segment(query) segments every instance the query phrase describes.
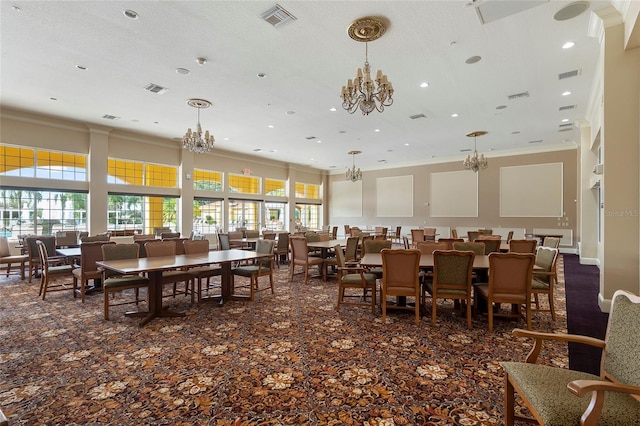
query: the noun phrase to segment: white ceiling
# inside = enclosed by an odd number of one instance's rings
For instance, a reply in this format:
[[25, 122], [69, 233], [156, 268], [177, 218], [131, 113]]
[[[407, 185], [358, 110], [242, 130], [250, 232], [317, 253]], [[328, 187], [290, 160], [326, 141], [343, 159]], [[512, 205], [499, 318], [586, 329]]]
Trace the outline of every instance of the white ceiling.
[[[489, 155], [574, 146], [580, 132], [573, 124], [584, 118], [598, 54], [598, 40], [587, 36], [591, 10], [609, 5], [609, 1], [591, 1], [587, 11], [570, 20], [554, 21], [553, 14], [572, 2], [478, 0], [473, 3], [460, 1], [278, 1], [297, 20], [275, 28], [259, 16], [277, 3], [273, 1], [42, 1], [1, 0], [1, 80], [0, 105], [158, 136], [176, 144], [188, 127], [195, 127], [197, 111], [185, 103], [188, 98], [205, 98], [214, 104], [200, 114], [203, 127], [215, 135], [217, 148], [338, 172], [351, 165], [350, 150], [362, 150], [355, 163], [365, 169], [462, 159], [474, 142], [464, 134], [479, 129], [489, 133], [478, 139], [478, 150]], [[369, 59], [373, 73], [382, 68], [395, 88], [394, 104], [381, 113], [351, 115], [341, 108], [340, 89], [364, 62], [365, 45], [351, 40], [345, 31], [352, 21], [363, 16], [381, 16], [391, 22], [384, 37], [369, 44]], [[163, 94], [153, 94], [143, 89], [151, 82], [169, 89]], [[559, 74], [579, 69], [578, 77], [560, 80]], [[138, 12], [138, 20], [127, 19], [123, 12], [128, 9]], [[528, 91], [529, 97], [510, 101], [507, 96]], [[483, 58], [475, 64], [465, 64], [465, 60], [475, 54]], [[475, 6], [483, 8], [483, 18], [492, 21], [482, 25]], [[561, 49], [567, 40], [577, 43], [572, 49]], [[178, 75], [176, 68], [190, 69], [190, 75]], [[204, 66], [196, 64], [196, 57], [208, 58]], [[559, 111], [561, 106], [576, 105], [575, 110]], [[415, 114], [424, 114], [427, 118], [409, 119]], [[568, 131], [560, 131], [560, 125], [568, 123]], [[424, 80], [431, 84], [426, 88], [418, 87]], [[117, 116], [116, 120], [106, 120], [103, 115]]]

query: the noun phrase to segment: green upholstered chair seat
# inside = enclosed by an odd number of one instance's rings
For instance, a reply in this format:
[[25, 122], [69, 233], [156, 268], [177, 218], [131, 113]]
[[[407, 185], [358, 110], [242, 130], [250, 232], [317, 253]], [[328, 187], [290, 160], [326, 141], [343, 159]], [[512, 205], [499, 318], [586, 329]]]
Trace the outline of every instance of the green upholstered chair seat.
[[246, 266], [238, 267], [233, 269], [232, 272], [235, 275], [239, 275], [247, 277], [249, 277], [253, 275], [258, 273], [259, 269], [260, 269], [258, 265], [248, 265]]
[[[360, 274], [347, 274], [342, 276], [342, 284], [351, 285], [362, 285], [362, 278]], [[371, 273], [364, 273], [364, 279], [368, 284], [375, 283], [377, 279], [376, 275]]]
[[49, 266], [48, 269], [48, 273], [51, 275], [60, 275], [67, 274], [71, 272], [72, 272], [73, 267], [70, 265], [60, 265], [58, 266]]
[[130, 276], [121, 276], [113, 277], [109, 278], [104, 281], [103, 286], [106, 289], [111, 289], [121, 287], [129, 287], [137, 285], [144, 286], [149, 284], [149, 279], [145, 277], [132, 275]]
[[551, 285], [547, 282], [541, 281], [537, 279], [534, 277], [532, 281], [532, 290], [549, 290], [550, 286]]
[[[517, 362], [502, 362], [501, 364], [504, 369], [514, 380], [520, 388], [521, 395], [530, 402], [546, 425], [560, 426], [565, 425], [578, 425], [581, 416], [588, 406], [591, 398], [591, 392], [582, 397], [571, 394], [567, 388], [567, 384], [574, 380], [603, 380], [598, 376], [587, 373], [543, 365]], [[640, 425], [640, 403], [628, 395], [608, 391], [603, 411], [597, 425]]]
[[[447, 298], [447, 295], [456, 296], [467, 296], [467, 291], [466, 287], [462, 288], [460, 289], [439, 289], [438, 294], [438, 298]], [[426, 282], [425, 285], [426, 290], [431, 294], [433, 294], [433, 282]]]

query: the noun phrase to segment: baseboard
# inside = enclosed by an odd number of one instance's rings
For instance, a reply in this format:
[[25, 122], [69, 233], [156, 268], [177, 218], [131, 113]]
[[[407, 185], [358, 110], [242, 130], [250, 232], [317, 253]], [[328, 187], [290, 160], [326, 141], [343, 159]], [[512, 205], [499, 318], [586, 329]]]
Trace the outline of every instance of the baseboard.
[[600, 262], [598, 258], [591, 258], [581, 257], [580, 260], [580, 264], [587, 265], [594, 265], [600, 267]]
[[559, 249], [561, 254], [578, 254], [578, 250], [575, 248], [564, 248], [560, 247]]
[[612, 303], [611, 299], [605, 299], [601, 292], [598, 295], [598, 304], [602, 312], [604, 312], [609, 313], [611, 308], [611, 303]]

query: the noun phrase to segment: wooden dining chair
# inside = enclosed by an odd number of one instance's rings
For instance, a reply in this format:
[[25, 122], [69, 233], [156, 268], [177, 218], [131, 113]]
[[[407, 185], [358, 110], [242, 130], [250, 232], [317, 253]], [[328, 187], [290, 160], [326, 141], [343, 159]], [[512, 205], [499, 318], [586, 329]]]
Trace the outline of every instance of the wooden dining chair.
[[[213, 288], [221, 289], [221, 285], [212, 286], [211, 278], [222, 275], [222, 268], [218, 265], [207, 265], [188, 269], [188, 273], [192, 275], [197, 284], [196, 296], [198, 301], [202, 300], [202, 294], [204, 290], [208, 292]], [[185, 254], [205, 254], [209, 252], [209, 240], [187, 240], [182, 242]], [[206, 286], [203, 291], [202, 282], [206, 279]]]
[[424, 229], [420, 228], [422, 229], [411, 229], [411, 243], [413, 248], [415, 248], [417, 243], [425, 241], [425, 234]]
[[[479, 298], [486, 300], [489, 326], [489, 331], [493, 332], [495, 316], [522, 318], [522, 306], [524, 310], [527, 328], [531, 330], [531, 285], [532, 275], [535, 258], [534, 254], [508, 253], [490, 253], [489, 258], [489, 282], [474, 285], [475, 298], [477, 307]], [[499, 305], [503, 303], [509, 304], [511, 308], [509, 312], [503, 312], [499, 310]], [[496, 308], [494, 313], [494, 304]]]
[[449, 250], [453, 250], [453, 243], [459, 242], [463, 242], [465, 241], [461, 238], [442, 238], [438, 239], [439, 244], [440, 243], [445, 243], [447, 247], [446, 249]]
[[25, 270], [28, 259], [27, 255], [22, 254], [16, 255], [12, 255], [11, 252], [7, 237], [3, 235], [0, 239], [0, 264], [6, 265], [6, 274], [7, 278], [10, 274], [13, 263], [18, 265], [18, 270], [20, 273], [21, 279], [24, 280], [25, 278]]
[[373, 315], [375, 312], [377, 281], [377, 276], [364, 268], [356, 264], [346, 264], [343, 250], [340, 245], [336, 245], [334, 249], [336, 256], [338, 279], [338, 298], [336, 308], [339, 312], [341, 305], [362, 306], [370, 306]]
[[[60, 264], [59, 260], [55, 259], [49, 260], [47, 251], [47, 247], [44, 242], [40, 240], [36, 240], [36, 245], [40, 261], [40, 274], [41, 278], [39, 295], [45, 300], [47, 292], [61, 291], [68, 290], [72, 290], [74, 299], [76, 296], [76, 289], [72, 274], [73, 266], [68, 264]], [[64, 282], [68, 278], [72, 282]]]
[[286, 232], [282, 232], [278, 234], [277, 246], [274, 249], [274, 259], [279, 270], [280, 264], [284, 262], [288, 266], [290, 262], [289, 259], [290, 245], [289, 241], [290, 237], [290, 233]]
[[307, 284], [309, 274], [309, 270], [311, 267], [318, 266], [319, 270], [319, 275], [322, 276], [323, 280], [326, 280], [324, 264], [324, 259], [320, 257], [316, 257], [310, 256], [306, 237], [292, 237], [289, 239], [291, 248], [290, 277], [290, 281], [293, 281], [296, 267], [299, 266], [303, 268], [304, 278], [304, 283]]
[[[271, 293], [274, 294], [274, 283], [273, 279], [274, 259], [274, 251], [275, 241], [262, 239], [256, 242], [256, 252], [260, 254], [267, 254], [268, 257], [254, 259], [251, 264], [238, 266], [232, 269], [232, 277], [233, 281], [232, 288], [232, 294], [237, 287], [235, 281], [235, 276], [240, 276], [249, 278], [249, 282], [248, 286], [243, 286], [249, 288], [250, 293], [249, 300], [253, 300], [255, 293], [271, 289]], [[268, 285], [260, 288], [260, 277], [269, 277]]]
[[469, 231], [467, 232], [468, 242], [473, 242], [480, 236], [480, 232], [478, 231]]
[[[557, 282], [556, 264], [559, 252], [558, 249], [547, 247], [538, 247], [536, 252], [534, 265], [535, 266], [532, 278], [531, 290], [533, 295], [534, 301], [535, 311], [540, 312], [550, 312], [553, 321], [556, 319], [554, 301], [554, 287]], [[547, 294], [549, 309], [544, 310], [540, 308], [539, 297], [542, 294]]]
[[[171, 284], [173, 287], [173, 298], [178, 294], [191, 295], [191, 303], [193, 304], [195, 300], [195, 285], [194, 287], [195, 276], [187, 270], [173, 270], [169, 271], [163, 271], [162, 276], [162, 285]], [[168, 256], [176, 256], [176, 245], [174, 241], [168, 240], [170, 241], [150, 241], [144, 244], [148, 258]], [[176, 284], [181, 282], [184, 283], [184, 290], [179, 291]]]
[[[371, 253], [380, 253], [384, 249], [392, 249], [392, 242], [389, 240], [371, 240], [363, 241], [364, 254]], [[377, 278], [381, 280], [383, 272], [382, 267], [371, 267], [373, 268], [368, 268], [367, 272], [374, 274]]]
[[535, 254], [537, 246], [537, 240], [533, 239], [515, 240], [513, 239], [509, 241], [509, 252], [516, 253], [528, 253]]
[[381, 251], [382, 260], [383, 274], [381, 286], [382, 320], [382, 324], [386, 323], [387, 303], [387, 297], [391, 296], [400, 297], [411, 297], [415, 300], [413, 306], [409, 305], [403, 306], [396, 305], [395, 308], [402, 309], [414, 310], [415, 314], [415, 324], [418, 325], [420, 321], [420, 292], [419, 271], [421, 252], [416, 249], [385, 249]]
[[[110, 306], [116, 306], [128, 304], [134, 304], [138, 305], [141, 300], [139, 296], [139, 289], [150, 286], [150, 279], [139, 274], [121, 274], [111, 270], [104, 268], [103, 273], [104, 314], [104, 319], [109, 321], [109, 310]], [[132, 243], [130, 244], [106, 244], [102, 245], [103, 261], [117, 260], [137, 259], [139, 252], [139, 245]], [[115, 297], [115, 293], [120, 293], [126, 290], [134, 290], [134, 299], [109, 303], [109, 296]]]
[[432, 326], [436, 326], [437, 299], [444, 299], [457, 301], [460, 303], [454, 303], [453, 307], [440, 307], [440, 310], [453, 312], [464, 313], [466, 310], [467, 327], [471, 329], [472, 303], [472, 272], [475, 253], [471, 251], [459, 251], [451, 250], [449, 251], [437, 250], [433, 252], [434, 259], [433, 276], [432, 281], [426, 282], [423, 286], [423, 305], [426, 301], [425, 292], [431, 295]]
[[85, 295], [89, 280], [102, 280], [103, 271], [102, 268], [97, 266], [96, 262], [103, 260], [102, 253], [102, 246], [106, 244], [116, 244], [115, 242], [109, 241], [100, 241], [94, 242], [84, 243], [80, 245], [80, 262], [78, 266], [72, 270], [73, 278], [73, 286], [77, 292], [79, 287], [82, 303], [85, 303]]

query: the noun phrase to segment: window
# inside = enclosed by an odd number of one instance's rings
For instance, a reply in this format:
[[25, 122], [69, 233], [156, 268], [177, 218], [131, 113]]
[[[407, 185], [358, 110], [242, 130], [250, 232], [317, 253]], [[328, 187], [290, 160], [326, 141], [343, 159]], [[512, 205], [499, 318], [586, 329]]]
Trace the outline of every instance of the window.
[[177, 225], [178, 221], [176, 204], [178, 199], [174, 197], [146, 196], [131, 194], [109, 194], [108, 199], [107, 224], [107, 229], [113, 231], [127, 235], [134, 232], [143, 233], [153, 233], [154, 228], [161, 227], [168, 227], [173, 230], [177, 230]]
[[126, 160], [108, 159], [108, 171], [107, 182], [112, 184], [135, 185], [139, 185], [169, 188], [177, 188], [177, 167], [147, 163], [137, 162]]
[[260, 178], [251, 176], [243, 175], [229, 174], [228, 178], [229, 180], [229, 192], [251, 194], [260, 194]]
[[78, 230], [83, 231], [87, 230], [86, 217], [86, 206], [87, 194], [76, 192], [63, 192], [42, 190], [10, 189], [12, 190], [3, 189], [0, 193], [0, 207], [2, 212], [0, 230], [0, 235], [17, 238], [18, 235], [28, 234], [53, 235], [58, 231], [69, 230]]
[[265, 202], [265, 228], [268, 230], [277, 231], [281, 231], [286, 229], [287, 219], [287, 203]]
[[265, 178], [265, 187], [264, 189], [265, 195], [272, 196], [286, 196], [286, 181], [273, 179]]
[[0, 148], [0, 175], [26, 177], [34, 177], [46, 179], [52, 179], [74, 181], [87, 181], [86, 159], [86, 155], [38, 149], [21, 148], [13, 146], [3, 145]]
[[207, 234], [221, 232], [223, 223], [222, 217], [223, 207], [223, 200], [215, 199], [208, 199], [199, 198], [194, 199], [193, 206], [194, 211], [193, 214], [193, 230], [201, 234]]
[[319, 229], [320, 227], [319, 223], [320, 213], [320, 205], [304, 204], [296, 204], [295, 209], [295, 226], [296, 230], [309, 229]]
[[320, 185], [308, 184], [296, 182], [295, 186], [296, 198], [320, 199]]
[[194, 174], [193, 180], [194, 190], [222, 191], [222, 173], [218, 172], [195, 169]]
[[259, 230], [261, 225], [260, 222], [260, 201], [242, 200], [229, 200], [229, 222], [228, 230], [233, 231], [242, 228], [253, 230]]

